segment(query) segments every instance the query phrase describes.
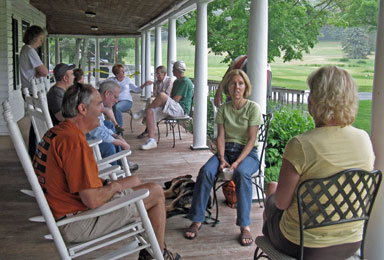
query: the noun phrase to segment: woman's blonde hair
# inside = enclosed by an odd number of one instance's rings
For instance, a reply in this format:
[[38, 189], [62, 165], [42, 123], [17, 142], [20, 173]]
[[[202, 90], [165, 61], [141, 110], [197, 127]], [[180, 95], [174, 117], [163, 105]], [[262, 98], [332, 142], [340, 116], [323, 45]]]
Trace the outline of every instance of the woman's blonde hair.
[[247, 98], [251, 93], [251, 84], [249, 79], [247, 75], [243, 70], [239, 69], [236, 69], [232, 70], [228, 73], [225, 76], [222, 82], [223, 88], [225, 95], [229, 96], [229, 84], [233, 76], [238, 75], [239, 75], [243, 78], [246, 88], [244, 92], [244, 96], [242, 97]]
[[309, 100], [309, 111], [314, 119], [317, 126], [324, 125], [328, 123], [332, 123], [337, 125], [344, 126], [352, 124], [354, 121], [357, 113], [358, 107], [357, 86], [349, 73], [341, 68], [334, 66], [329, 66], [327, 67], [323, 67], [314, 72], [308, 77], [307, 82], [310, 89]]

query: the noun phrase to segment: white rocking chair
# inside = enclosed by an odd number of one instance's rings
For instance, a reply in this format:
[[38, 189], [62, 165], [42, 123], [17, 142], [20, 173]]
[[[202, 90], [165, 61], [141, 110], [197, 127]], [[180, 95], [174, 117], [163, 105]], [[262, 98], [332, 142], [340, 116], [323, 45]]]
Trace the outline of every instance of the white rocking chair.
[[[11, 137], [17, 153], [25, 173], [31, 186], [39, 207], [46, 221], [48, 228], [55, 243], [57, 249], [62, 259], [72, 259], [112, 244], [126, 239], [130, 237], [136, 238], [136, 242], [111, 251], [97, 259], [117, 259], [144, 249], [148, 249], [155, 259], [163, 259], [158, 243], [144, 205], [143, 199], [149, 195], [149, 191], [145, 189], [134, 192], [127, 196], [111, 201], [96, 209], [86, 211], [81, 213], [56, 222], [53, 216], [47, 201], [36, 176], [21, 134], [17, 124], [13, 119], [10, 105], [6, 100], [3, 104], [3, 114], [8, 126]], [[58, 227], [69, 223], [95, 217], [109, 213], [135, 202], [140, 218], [133, 223], [127, 225], [111, 233], [87, 242], [75, 244], [65, 244]], [[145, 232], [148, 242], [142, 235]]]
[[[53, 127], [53, 124], [49, 113], [48, 104], [46, 99], [46, 95], [44, 91], [39, 91], [36, 93], [36, 97], [31, 97], [29, 92], [27, 88], [23, 89], [25, 101], [27, 105], [26, 109], [26, 113], [30, 116], [34, 130], [38, 139], [41, 140], [46, 132]], [[103, 159], [101, 157], [100, 151], [98, 145], [102, 142], [99, 138], [88, 142], [90, 146], [93, 150], [99, 169], [103, 170], [110, 167], [110, 163], [121, 159], [122, 166], [122, 170], [115, 171], [111, 176], [111, 179], [115, 180], [119, 176], [131, 176], [128, 163], [126, 157], [131, 154], [131, 150], [124, 150], [120, 152]]]

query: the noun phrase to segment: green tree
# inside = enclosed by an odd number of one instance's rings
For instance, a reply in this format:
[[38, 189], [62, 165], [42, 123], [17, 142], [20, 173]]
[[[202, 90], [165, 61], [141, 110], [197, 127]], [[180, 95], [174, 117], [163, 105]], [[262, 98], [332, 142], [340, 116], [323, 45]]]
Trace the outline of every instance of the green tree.
[[367, 26], [369, 30], [377, 30], [378, 13], [379, 5], [379, 0], [322, 0], [322, 4], [329, 2], [331, 7], [329, 9], [329, 23], [333, 24], [337, 26], [350, 27], [365, 27]]
[[[283, 57], [284, 61], [289, 61], [295, 59], [301, 59], [304, 52], [308, 53], [310, 49], [317, 43], [317, 37], [320, 33], [320, 29], [324, 22], [326, 17], [326, 10], [324, 5], [312, 6], [311, 1], [303, 0], [299, 1], [293, 0], [269, 0], [269, 14], [268, 37], [269, 41], [268, 58], [269, 62], [273, 61], [275, 57]], [[238, 56], [247, 53], [248, 43], [248, 32], [250, 11], [250, 1], [246, 0], [215, 0], [208, 4], [208, 46], [214, 54], [225, 55], [223, 62], [229, 62]], [[179, 25], [177, 30], [179, 36], [187, 37], [195, 45], [196, 15], [195, 11], [184, 16]]]
[[353, 27], [351, 28], [346, 28], [343, 33], [342, 36], [341, 44], [342, 44], [343, 51], [347, 54], [348, 58], [355, 59], [367, 59], [367, 56], [370, 52], [370, 48], [369, 37], [365, 30], [361, 28]]
[[[101, 38], [99, 42], [100, 48], [100, 58], [105, 59], [112, 63], [114, 62], [115, 46], [115, 38]], [[135, 47], [135, 39], [133, 38], [118, 38], [118, 61], [119, 63], [123, 63], [123, 59], [127, 56], [130, 49], [134, 49]], [[93, 54], [94, 53], [95, 47], [95, 41], [91, 41], [90, 44], [89, 50], [91, 50]]]

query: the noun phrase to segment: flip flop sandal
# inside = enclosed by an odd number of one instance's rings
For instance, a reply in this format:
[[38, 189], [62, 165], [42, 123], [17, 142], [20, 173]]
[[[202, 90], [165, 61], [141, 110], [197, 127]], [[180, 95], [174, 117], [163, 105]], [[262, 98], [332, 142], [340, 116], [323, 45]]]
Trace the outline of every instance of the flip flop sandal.
[[[243, 246], [250, 246], [253, 242], [253, 238], [251, 232], [248, 230], [242, 230], [240, 235], [239, 238], [239, 243]], [[245, 243], [244, 240], [249, 240], [250, 242]]]
[[[198, 234], [198, 232], [200, 229], [202, 225], [202, 223], [199, 227], [196, 223], [192, 223], [186, 231], [185, 236], [185, 238], [190, 239], [188, 240], [192, 240], [196, 238]], [[194, 234], [194, 236], [192, 237], [188, 237], [186, 234], [188, 232]]]

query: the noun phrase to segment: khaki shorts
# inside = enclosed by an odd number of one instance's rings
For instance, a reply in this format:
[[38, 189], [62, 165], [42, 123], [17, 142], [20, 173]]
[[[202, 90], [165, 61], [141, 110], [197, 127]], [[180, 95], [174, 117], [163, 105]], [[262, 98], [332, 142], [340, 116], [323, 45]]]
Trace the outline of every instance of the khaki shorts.
[[154, 120], [155, 124], [162, 119], [166, 118], [167, 116], [176, 117], [182, 116], [184, 115], [184, 111], [183, 109], [178, 102], [174, 101], [172, 98], [168, 97], [166, 104], [165, 102], [164, 108], [159, 107], [157, 108], [152, 109], [153, 111], [154, 116]]
[[[77, 243], [92, 240], [101, 236], [109, 233], [120, 228], [121, 227], [133, 222], [136, 220], [136, 208], [135, 204], [132, 204], [115, 211], [108, 214], [97, 217], [92, 219], [88, 219], [71, 223], [60, 227], [59, 228], [65, 242], [70, 243]], [[111, 199], [112, 200], [119, 198], [134, 191], [131, 189], [124, 190], [126, 191], [116, 193]]]

